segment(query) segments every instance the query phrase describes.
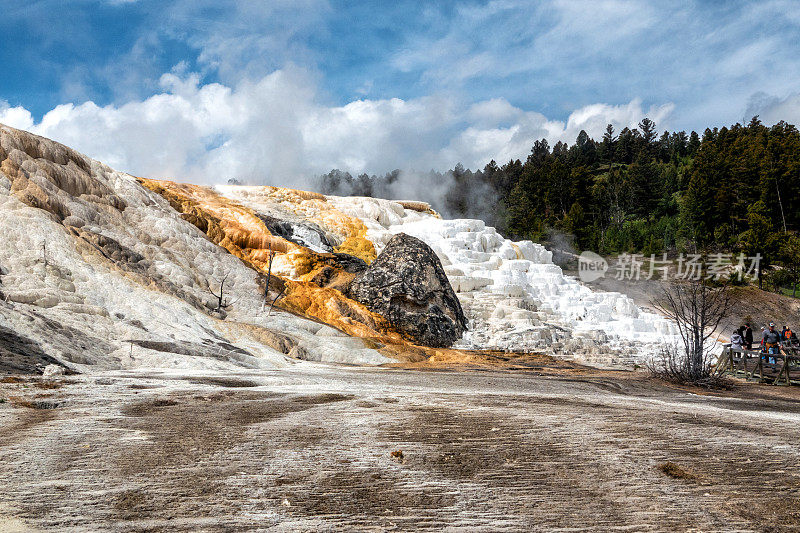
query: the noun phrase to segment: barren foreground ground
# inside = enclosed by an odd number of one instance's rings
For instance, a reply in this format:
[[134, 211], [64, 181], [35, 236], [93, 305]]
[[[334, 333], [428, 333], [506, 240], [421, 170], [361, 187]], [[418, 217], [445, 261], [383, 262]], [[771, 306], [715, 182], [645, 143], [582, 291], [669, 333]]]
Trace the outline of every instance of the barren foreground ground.
[[492, 530], [754, 531], [800, 529], [800, 408], [796, 392], [749, 385], [726, 395], [702, 395], [661, 385], [630, 374], [601, 372], [447, 371], [347, 367], [301, 364], [287, 370], [222, 376], [119, 372], [63, 378], [58, 383], [30, 380], [0, 384], [0, 463], [0, 530], [104, 531], [353, 530]]

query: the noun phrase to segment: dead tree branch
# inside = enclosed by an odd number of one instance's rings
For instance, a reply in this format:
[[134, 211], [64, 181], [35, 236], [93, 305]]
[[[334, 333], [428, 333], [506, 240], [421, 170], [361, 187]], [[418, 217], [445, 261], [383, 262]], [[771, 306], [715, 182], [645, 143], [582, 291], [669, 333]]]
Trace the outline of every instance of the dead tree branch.
[[284, 286], [279, 292], [276, 297], [272, 300], [269, 311], [268, 310], [267, 316], [269, 316], [270, 315], [273, 308], [278, 299], [284, 294], [285, 290], [285, 284]]
[[[264, 291], [264, 299], [262, 303], [262, 307], [261, 311], [263, 312], [266, 304], [266, 302], [269, 298], [269, 289], [271, 278], [271, 272], [273, 260], [276, 254], [272, 248], [271, 242], [269, 246], [268, 259], [268, 269]], [[274, 306], [274, 300], [273, 303]]]

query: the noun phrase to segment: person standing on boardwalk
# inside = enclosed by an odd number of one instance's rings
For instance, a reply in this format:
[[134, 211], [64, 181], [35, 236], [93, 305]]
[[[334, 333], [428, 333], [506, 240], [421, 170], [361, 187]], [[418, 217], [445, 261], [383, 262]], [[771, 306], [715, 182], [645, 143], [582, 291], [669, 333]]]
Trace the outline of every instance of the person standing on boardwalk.
[[791, 328], [787, 324], [784, 334], [784, 341], [786, 346], [792, 347], [797, 344], [797, 338]]
[[734, 330], [734, 331], [730, 338], [731, 347], [734, 351], [741, 352], [743, 345], [743, 339], [741, 335], [741, 330]]
[[753, 344], [753, 333], [749, 323], [745, 324], [743, 337], [744, 345], [748, 350], [752, 350]]
[[[769, 328], [764, 331], [763, 338], [763, 350], [770, 354], [775, 354], [780, 353], [781, 349], [780, 347], [781, 335], [775, 328], [775, 324], [770, 321]], [[768, 358], [768, 363], [775, 363], [775, 358]]]

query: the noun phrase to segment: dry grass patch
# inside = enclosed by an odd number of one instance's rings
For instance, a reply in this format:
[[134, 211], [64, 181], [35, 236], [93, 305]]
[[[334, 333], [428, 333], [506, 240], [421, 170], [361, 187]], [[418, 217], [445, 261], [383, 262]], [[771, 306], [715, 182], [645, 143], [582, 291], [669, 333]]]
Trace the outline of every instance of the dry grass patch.
[[11, 396], [7, 399], [13, 406], [22, 408], [37, 409], [55, 409], [61, 406], [60, 402], [49, 400], [43, 400], [35, 398], [31, 399], [18, 396]]
[[658, 465], [659, 470], [666, 475], [672, 478], [677, 479], [694, 480], [698, 479], [696, 475], [685, 469], [679, 465], [670, 461]]

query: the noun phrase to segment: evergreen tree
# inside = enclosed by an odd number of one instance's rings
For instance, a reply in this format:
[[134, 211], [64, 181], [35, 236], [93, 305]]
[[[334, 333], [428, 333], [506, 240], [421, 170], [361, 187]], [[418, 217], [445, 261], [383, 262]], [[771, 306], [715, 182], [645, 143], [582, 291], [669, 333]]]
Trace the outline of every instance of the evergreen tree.
[[701, 144], [700, 138], [696, 131], [692, 131], [689, 137], [687, 148], [687, 153], [691, 158], [695, 155]]
[[628, 176], [630, 188], [632, 211], [635, 216], [642, 218], [648, 218], [654, 213], [662, 195], [661, 184], [659, 178], [659, 171], [654, 161], [648, 156], [646, 152], [641, 152], [634, 163], [629, 166], [628, 171]]
[[614, 129], [612, 124], [608, 124], [599, 147], [598, 153], [599, 157], [602, 161], [610, 164], [615, 160], [615, 154], [616, 142], [617, 138], [614, 134]]
[[[706, 129], [701, 136], [696, 131], [657, 134], [655, 123], [645, 117], [637, 129], [623, 128], [618, 135], [609, 123], [599, 143], [582, 130], [572, 146], [560, 141], [551, 147], [546, 139], [535, 140], [526, 161], [512, 160], [501, 167], [493, 160], [475, 173], [460, 164], [445, 174], [431, 171], [428, 176], [430, 183], [450, 182], [445, 198], [422, 198], [434, 201], [434, 207], [451, 216], [480, 217], [516, 238], [539, 239], [554, 227], [574, 233], [577, 245], [607, 253], [621, 252], [660, 253], [666, 246], [670, 249], [761, 253], [767, 266], [771, 261], [782, 266], [778, 272], [788, 284], [800, 222], [800, 131], [783, 121], [768, 128], [756, 115], [745, 125]], [[400, 171], [394, 171], [382, 176], [359, 175], [355, 178], [345, 171], [334, 170], [318, 178], [323, 193], [391, 196], [399, 191]]]
[[645, 117], [638, 125], [641, 135], [638, 140], [640, 145], [639, 151], [644, 151], [648, 157], [653, 157], [655, 154], [655, 148], [657, 134], [656, 125], [651, 119]]

